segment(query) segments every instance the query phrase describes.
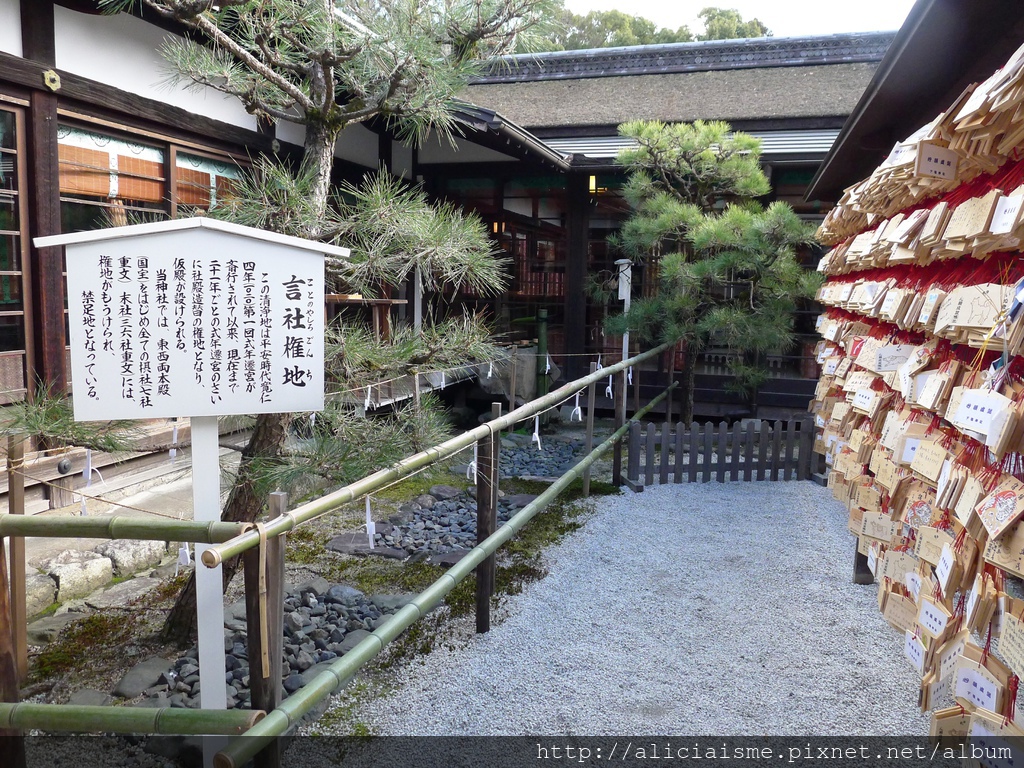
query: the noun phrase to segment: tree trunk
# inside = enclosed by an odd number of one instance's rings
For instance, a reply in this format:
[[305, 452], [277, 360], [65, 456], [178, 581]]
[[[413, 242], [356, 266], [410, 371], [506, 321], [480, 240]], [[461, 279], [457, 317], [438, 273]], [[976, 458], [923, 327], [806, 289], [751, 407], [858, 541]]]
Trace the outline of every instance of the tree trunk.
[[[314, 171], [314, 184], [309, 197], [321, 219], [326, 211], [330, 189], [334, 155], [334, 147], [340, 132], [318, 122], [312, 122], [306, 126], [303, 162]], [[310, 239], [317, 239], [320, 235], [319, 227], [310, 229], [305, 236]]]
[[693, 421], [694, 403], [695, 376], [696, 370], [695, 362], [690, 345], [684, 340], [682, 343], [684, 351], [683, 390], [681, 399], [683, 404], [683, 410], [682, 419], [683, 423], [688, 425]]
[[[243, 451], [237, 477], [222, 514], [222, 521], [254, 523], [266, 504], [266, 489], [260, 489], [259, 472], [266, 462], [276, 460], [287, 437], [288, 428], [292, 420], [292, 414], [262, 414], [257, 417], [252, 437]], [[166, 641], [186, 645], [195, 637], [197, 627], [195, 577], [193, 572], [166, 619], [162, 634]], [[223, 563], [223, 584], [225, 589], [235, 574], [239, 561], [237, 557]], [[206, 567], [197, 561], [195, 568]]]

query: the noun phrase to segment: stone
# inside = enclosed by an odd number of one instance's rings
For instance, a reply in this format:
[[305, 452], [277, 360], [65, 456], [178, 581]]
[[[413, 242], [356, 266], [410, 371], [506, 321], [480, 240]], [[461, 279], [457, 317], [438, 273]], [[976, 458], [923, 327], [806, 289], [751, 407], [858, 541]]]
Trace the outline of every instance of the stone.
[[426, 494], [415, 497], [415, 502], [420, 505], [424, 509], [432, 509], [437, 501], [433, 496]]
[[114, 540], [102, 544], [96, 547], [94, 551], [112, 561], [114, 574], [118, 576], [129, 576], [160, 563], [166, 552], [166, 543], [158, 541]]
[[292, 673], [283, 681], [283, 686], [286, 692], [290, 694], [298, 690], [303, 686], [304, 682], [301, 676], [297, 673]]
[[86, 688], [76, 691], [69, 696], [68, 704], [78, 706], [105, 706], [109, 705], [113, 702], [113, 698], [109, 695], [101, 691]]
[[[366, 556], [373, 555], [388, 558], [403, 560], [408, 556], [404, 550], [383, 546], [370, 547], [365, 533], [349, 533], [336, 536], [327, 543], [326, 548], [331, 551], [356, 556]], [[378, 523], [377, 526], [384, 526], [384, 523]]]
[[339, 654], [344, 654], [351, 650], [360, 642], [371, 634], [369, 631], [362, 629], [357, 629], [348, 633], [344, 640], [340, 645]]
[[301, 595], [307, 593], [311, 593], [318, 598], [323, 595], [331, 588], [331, 584], [323, 577], [318, 576], [307, 581], [290, 591]]
[[507, 498], [506, 501], [512, 508], [521, 508], [526, 506], [536, 500], [537, 495], [531, 494], [516, 494]]
[[244, 599], [235, 602], [225, 607], [225, 618], [241, 619], [244, 620], [246, 617], [246, 607]]
[[452, 566], [459, 562], [470, 550], [458, 548], [460, 549], [453, 549], [449, 551], [432, 555], [426, 561], [431, 564], [446, 566]]
[[393, 514], [388, 517], [388, 522], [395, 526], [400, 526], [411, 522], [414, 518], [415, 514], [413, 512], [401, 511], [402, 510]]
[[85, 599], [86, 605], [91, 608], [99, 610], [115, 607], [122, 607], [137, 600], [161, 584], [160, 580], [147, 577], [138, 577], [120, 583], [92, 594]]
[[296, 612], [292, 611], [293, 612], [285, 612], [283, 619], [284, 629], [293, 633], [301, 630], [304, 624], [304, 620], [302, 616]]
[[110, 559], [91, 551], [74, 552], [68, 549], [46, 563], [45, 569], [56, 582], [58, 587], [57, 600], [61, 602], [89, 595], [112, 580], [113, 576], [113, 564]]
[[416, 596], [415, 594], [408, 594], [390, 595], [376, 594], [369, 597], [370, 602], [379, 608], [381, 612], [390, 613], [396, 612], [413, 600]]
[[56, 639], [62, 629], [68, 624], [80, 618], [80, 614], [68, 613], [58, 616], [48, 616], [33, 622], [27, 626], [27, 642], [32, 645], [44, 645]]
[[449, 485], [432, 485], [429, 490], [429, 494], [436, 499], [443, 501], [445, 501], [456, 498], [461, 494], [461, 491], [456, 487]]
[[139, 696], [149, 688], [157, 684], [161, 676], [173, 666], [172, 662], [159, 657], [152, 657], [137, 664], [129, 670], [113, 689], [112, 694], [119, 697], [129, 699]]
[[29, 573], [26, 579], [26, 615], [30, 617], [38, 614], [45, 610], [55, 602], [57, 594], [57, 585], [55, 580], [47, 574], [35, 573]]
[[351, 586], [338, 584], [332, 587], [326, 593], [327, 598], [336, 603], [351, 604], [359, 599], [364, 597], [364, 594], [359, 590]]
[[305, 671], [315, 664], [315, 662], [311, 655], [306, 651], [302, 649], [295, 659], [294, 667], [300, 671]]

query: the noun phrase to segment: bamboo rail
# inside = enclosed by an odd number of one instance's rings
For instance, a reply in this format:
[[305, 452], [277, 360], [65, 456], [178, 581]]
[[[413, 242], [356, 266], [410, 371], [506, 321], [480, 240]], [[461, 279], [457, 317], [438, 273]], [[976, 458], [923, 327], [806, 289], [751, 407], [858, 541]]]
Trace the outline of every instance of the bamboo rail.
[[66, 537], [174, 541], [216, 544], [231, 540], [247, 528], [243, 523], [158, 519], [127, 515], [95, 517], [2, 515], [0, 519], [0, 538], [8, 536], [35, 537]]
[[266, 712], [259, 710], [195, 710], [180, 708], [156, 708], [27, 703], [0, 703], [0, 729], [38, 729], [51, 732], [148, 734], [203, 735], [242, 735], [265, 718]]
[[[543, 397], [531, 401], [501, 417], [404, 459], [390, 468], [378, 471], [325, 496], [296, 508], [284, 515], [265, 524], [264, 532], [268, 539], [288, 532], [298, 524], [323, 515], [346, 503], [353, 501], [432, 463], [452, 455], [495, 432], [505, 429], [554, 405], [610, 374], [614, 374], [660, 353], [673, 345], [665, 343], [646, 352], [601, 369], [584, 377], [568, 383]], [[258, 545], [261, 537], [257, 531], [248, 531], [206, 550], [201, 557], [204, 566], [215, 568], [224, 561]]]
[[[678, 382], [674, 382], [592, 452], [486, 539], [471, 550], [456, 564], [431, 585], [343, 656], [297, 691], [241, 737], [233, 740], [214, 757], [214, 768], [240, 768], [275, 739], [282, 735], [322, 700], [353, 677], [361, 667], [376, 656], [406, 629], [429, 612], [482, 562], [509, 540], [622, 437], [633, 422], [640, 419], [665, 398]], [[608, 374], [605, 368], [598, 379]]]

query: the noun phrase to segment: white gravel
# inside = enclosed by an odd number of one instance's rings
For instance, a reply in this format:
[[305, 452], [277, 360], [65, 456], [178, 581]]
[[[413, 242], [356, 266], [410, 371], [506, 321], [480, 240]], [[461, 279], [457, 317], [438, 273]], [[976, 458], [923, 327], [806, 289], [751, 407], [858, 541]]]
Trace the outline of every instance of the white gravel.
[[876, 588], [851, 584], [854, 541], [846, 529], [846, 513], [826, 489], [809, 482], [657, 485], [641, 493], [597, 499], [597, 512], [580, 531], [549, 552], [550, 575], [509, 600], [507, 619], [456, 649], [437, 649], [403, 672], [404, 682], [392, 693], [360, 705], [354, 716], [379, 735], [647, 735], [927, 735], [928, 719], [915, 707], [919, 680], [902, 654], [902, 637], [885, 623], [877, 609]]

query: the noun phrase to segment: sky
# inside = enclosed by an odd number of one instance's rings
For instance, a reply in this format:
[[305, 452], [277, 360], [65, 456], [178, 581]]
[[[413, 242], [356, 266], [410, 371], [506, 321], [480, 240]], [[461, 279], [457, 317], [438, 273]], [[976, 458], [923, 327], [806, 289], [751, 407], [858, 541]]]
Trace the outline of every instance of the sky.
[[696, 31], [703, 29], [697, 15], [701, 9], [709, 6], [737, 9], [744, 19], [759, 18], [776, 37], [828, 34], [845, 32], [890, 31], [898, 29], [914, 4], [914, 0], [853, 0], [848, 2], [815, 0], [565, 0], [565, 6], [577, 14], [584, 14], [592, 10], [618, 10], [650, 19], [660, 26], [675, 29], [684, 24]]

